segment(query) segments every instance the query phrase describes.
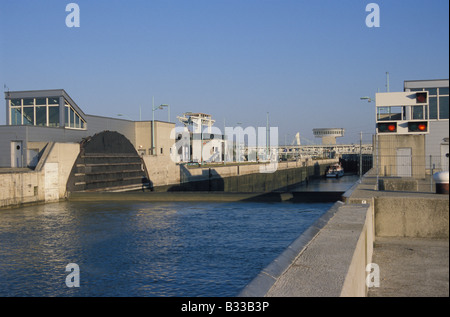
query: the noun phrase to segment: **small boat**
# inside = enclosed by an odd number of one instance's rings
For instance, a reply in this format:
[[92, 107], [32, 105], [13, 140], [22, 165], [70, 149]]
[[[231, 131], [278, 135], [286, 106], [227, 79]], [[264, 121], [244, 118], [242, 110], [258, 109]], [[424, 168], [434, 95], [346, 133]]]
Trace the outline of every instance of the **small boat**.
[[329, 178], [338, 178], [342, 176], [344, 176], [344, 170], [340, 164], [333, 164], [335, 165], [331, 165], [326, 173], [326, 177]]

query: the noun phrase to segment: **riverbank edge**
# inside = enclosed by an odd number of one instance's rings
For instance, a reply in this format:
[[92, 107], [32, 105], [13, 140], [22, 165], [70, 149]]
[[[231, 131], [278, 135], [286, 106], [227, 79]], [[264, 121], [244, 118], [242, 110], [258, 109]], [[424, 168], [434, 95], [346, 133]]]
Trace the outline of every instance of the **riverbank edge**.
[[[427, 271], [428, 259], [424, 259], [414, 264], [411, 272], [403, 267], [391, 268], [389, 262], [403, 263], [400, 254], [399, 259], [383, 258], [375, 258], [386, 277], [393, 272], [400, 274], [411, 283], [406, 289], [403, 285], [393, 285], [394, 293], [380, 290], [373, 291], [374, 286], [366, 282], [372, 268], [374, 256], [381, 251], [376, 241], [384, 239], [392, 240], [401, 239], [408, 250], [408, 243], [418, 241], [427, 248], [441, 246], [442, 241], [446, 242], [448, 255], [448, 246], [449, 196], [426, 192], [380, 191], [376, 189], [377, 177], [372, 169], [359, 181], [342, 195], [341, 201], [336, 203], [324, 216], [323, 220], [328, 221], [318, 230], [312, 226], [313, 234], [302, 235], [281, 255], [258, 274], [237, 296], [242, 297], [363, 297], [384, 294], [399, 294], [400, 289], [403, 295], [424, 293], [420, 281], [416, 283], [408, 277]], [[430, 296], [448, 295], [448, 263], [440, 257], [432, 260], [434, 267], [440, 268], [440, 274], [425, 291]], [[438, 291], [434, 290], [442, 280], [447, 281], [446, 287]], [[418, 247], [414, 252], [419, 253], [424, 251]], [[397, 217], [392, 226], [392, 217]]]
[[281, 277], [283, 273], [287, 271], [301, 253], [313, 240], [322, 229], [335, 214], [343, 204], [342, 202], [338, 201], [292, 243], [273, 261], [256, 276], [238, 295], [238, 297], [264, 297], [274, 285], [277, 280]]

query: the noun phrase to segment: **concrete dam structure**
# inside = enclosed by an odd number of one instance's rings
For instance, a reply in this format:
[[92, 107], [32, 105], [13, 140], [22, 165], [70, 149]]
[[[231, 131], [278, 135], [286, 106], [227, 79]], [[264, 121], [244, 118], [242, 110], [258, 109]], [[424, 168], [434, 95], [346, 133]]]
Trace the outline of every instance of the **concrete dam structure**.
[[80, 145], [80, 152], [74, 164], [67, 183], [67, 192], [90, 191], [121, 190], [130, 190], [142, 187], [143, 180], [147, 179], [143, 168], [143, 164], [142, 160], [129, 140], [118, 132], [104, 131], [82, 141]]

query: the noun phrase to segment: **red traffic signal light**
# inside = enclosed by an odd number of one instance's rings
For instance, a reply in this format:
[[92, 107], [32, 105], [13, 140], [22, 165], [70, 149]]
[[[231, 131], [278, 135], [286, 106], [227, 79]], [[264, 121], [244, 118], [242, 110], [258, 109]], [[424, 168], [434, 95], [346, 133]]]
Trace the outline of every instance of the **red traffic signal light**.
[[381, 133], [396, 133], [397, 131], [397, 123], [390, 122], [392, 123], [379, 123], [377, 124], [378, 132]]
[[428, 123], [426, 122], [408, 122], [408, 132], [415, 132], [419, 133], [428, 132]]
[[416, 103], [426, 103], [427, 101], [427, 92], [417, 92], [416, 95]]

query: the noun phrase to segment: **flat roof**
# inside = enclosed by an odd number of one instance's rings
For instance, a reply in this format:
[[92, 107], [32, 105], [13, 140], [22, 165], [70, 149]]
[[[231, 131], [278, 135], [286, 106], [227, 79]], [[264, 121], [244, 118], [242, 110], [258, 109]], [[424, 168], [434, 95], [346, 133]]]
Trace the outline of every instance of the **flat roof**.
[[184, 115], [189, 116], [202, 116], [211, 117], [211, 115], [203, 113], [197, 113], [187, 112], [185, 113], [184, 114]]
[[67, 93], [64, 89], [51, 89], [47, 90], [38, 90], [16, 91], [5, 91], [5, 98], [6, 100], [18, 98], [35, 98], [52, 97], [63, 96], [69, 103], [72, 106], [76, 109], [78, 113], [84, 116], [86, 115], [83, 111], [73, 100]]
[[428, 80], [405, 80], [404, 83], [404, 87], [405, 89], [424, 88], [434, 88], [445, 87], [449, 87], [449, 79], [432, 79]]

